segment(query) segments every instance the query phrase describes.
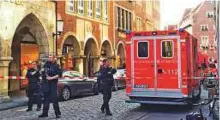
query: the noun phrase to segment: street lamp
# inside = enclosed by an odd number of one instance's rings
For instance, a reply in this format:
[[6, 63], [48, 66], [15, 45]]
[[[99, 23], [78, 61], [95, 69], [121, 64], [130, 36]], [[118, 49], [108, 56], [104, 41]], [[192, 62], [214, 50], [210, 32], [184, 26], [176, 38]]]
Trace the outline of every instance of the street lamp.
[[[56, 33], [53, 33], [53, 39], [55, 37], [56, 42], [55, 40], [56, 46], [55, 44], [56, 49], [55, 47], [56, 52], [55, 55], [57, 55], [57, 35], [61, 35], [61, 34], [63, 31], [63, 23], [64, 25], [63, 20], [56, 20]], [[53, 54], [54, 52], [54, 41], [53, 43]]]

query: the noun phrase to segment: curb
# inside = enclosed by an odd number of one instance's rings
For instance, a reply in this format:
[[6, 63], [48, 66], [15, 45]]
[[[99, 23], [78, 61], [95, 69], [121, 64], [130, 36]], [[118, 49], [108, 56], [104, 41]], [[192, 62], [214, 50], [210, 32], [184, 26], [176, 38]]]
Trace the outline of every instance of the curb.
[[0, 103], [0, 111], [6, 110], [18, 107], [25, 106], [28, 104], [28, 101], [24, 100], [26, 101], [19, 101], [21, 102], [17, 101], [14, 101], [10, 102]]

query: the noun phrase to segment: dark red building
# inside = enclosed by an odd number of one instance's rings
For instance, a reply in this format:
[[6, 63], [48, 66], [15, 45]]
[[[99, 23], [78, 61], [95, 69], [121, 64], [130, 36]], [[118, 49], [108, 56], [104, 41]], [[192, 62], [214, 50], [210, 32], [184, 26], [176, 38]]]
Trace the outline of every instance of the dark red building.
[[[215, 31], [215, 23], [213, 18], [214, 16], [214, 9], [212, 4], [211, 1], [203, 1], [195, 8], [190, 8], [185, 10], [184, 14], [180, 23], [180, 27], [183, 28], [183, 27], [187, 27], [187, 29], [186, 30], [198, 39], [198, 50], [202, 56], [207, 56], [209, 57], [205, 59], [207, 60], [211, 60], [209, 59], [212, 58], [216, 59], [216, 54], [217, 56], [216, 50]], [[201, 55], [200, 58], [202, 58]], [[203, 58], [202, 60], [204, 60]]]

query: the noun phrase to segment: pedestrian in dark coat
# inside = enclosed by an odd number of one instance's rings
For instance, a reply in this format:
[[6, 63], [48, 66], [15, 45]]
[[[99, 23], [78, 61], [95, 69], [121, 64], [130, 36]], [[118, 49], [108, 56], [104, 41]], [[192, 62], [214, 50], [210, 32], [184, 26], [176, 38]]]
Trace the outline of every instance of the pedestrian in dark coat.
[[58, 99], [57, 87], [58, 79], [61, 73], [60, 73], [61, 71], [58, 64], [54, 61], [54, 56], [50, 55], [52, 56], [49, 56], [49, 61], [46, 62], [44, 66], [44, 72], [42, 72], [43, 74], [43, 80], [42, 87], [44, 96], [43, 113], [38, 117], [48, 117], [49, 103], [51, 102], [53, 103], [53, 107], [55, 112], [56, 118], [60, 118], [61, 117], [61, 113], [59, 108]]
[[30, 67], [27, 72], [26, 77], [28, 80], [28, 88], [27, 92], [29, 100], [28, 103], [28, 109], [25, 111], [32, 111], [33, 104], [36, 99], [37, 107], [37, 111], [40, 111], [41, 107], [41, 103], [42, 99], [41, 98], [40, 83], [40, 74], [37, 68], [36, 63], [37, 62], [32, 62]]
[[111, 94], [114, 81], [113, 74], [117, 73], [115, 72], [117, 71], [109, 66], [110, 64], [107, 59], [104, 59], [103, 62], [103, 64], [100, 68], [100, 75], [99, 77], [102, 90], [103, 98], [103, 104], [101, 108], [101, 110], [104, 114], [105, 111], [107, 116], [108, 115], [112, 116], [112, 114], [109, 107], [109, 102], [111, 98], [112, 95]]

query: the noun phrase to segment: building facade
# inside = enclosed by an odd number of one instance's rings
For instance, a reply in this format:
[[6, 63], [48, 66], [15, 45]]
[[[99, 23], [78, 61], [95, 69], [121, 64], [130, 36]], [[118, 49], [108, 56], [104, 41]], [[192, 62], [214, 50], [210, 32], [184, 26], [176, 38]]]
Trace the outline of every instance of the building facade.
[[1, 87], [0, 88], [0, 96], [7, 97], [9, 92], [18, 90], [22, 89], [23, 81], [21, 80], [8, 79], [8, 76], [24, 76], [26, 73], [27, 64], [29, 60], [35, 61], [39, 59], [40, 55], [54, 52], [53, 51], [53, 45], [54, 41], [52, 33], [55, 32], [55, 26], [56, 28], [55, 19], [55, 3], [50, 1], [38, 2], [15, 0], [13, 1], [4, 1], [0, 2], [0, 14], [1, 12], [0, 21], [0, 74], [1, 78], [0, 83]]
[[[98, 63], [100, 57], [106, 57], [112, 59], [112, 65], [118, 68], [123, 68], [126, 56], [125, 55], [125, 47], [126, 31], [133, 31], [154, 30], [159, 28], [160, 15], [158, 6], [160, 2], [148, 1], [128, 1], [58, 1], [58, 7], [57, 12], [60, 19], [64, 21], [64, 30], [61, 36], [60, 35], [57, 43], [58, 53], [60, 57], [61, 65], [64, 69], [69, 69], [76, 70], [86, 75], [90, 76], [99, 69]], [[153, 10], [155, 15], [153, 17]], [[157, 22], [152, 21], [156, 20]]]
[[91, 0], [85, 1], [80, 0], [78, 1], [58, 1], [57, 13], [60, 19], [64, 21], [64, 30], [62, 34], [59, 38], [57, 43], [58, 53], [61, 59], [61, 65], [63, 69], [75, 70], [83, 73], [88, 76], [92, 76], [94, 72], [98, 71], [99, 67], [99, 57], [113, 58], [114, 54], [114, 50], [113, 23], [113, 13], [109, 11], [113, 11], [113, 1], [95, 1]]
[[121, 68], [125, 67], [124, 64], [126, 58], [125, 51], [125, 46], [126, 32], [131, 31], [147, 31], [158, 30], [160, 27], [160, 5], [159, 1], [139, 1], [135, 1], [129, 0], [127, 1], [115, 1], [114, 4], [114, 14], [115, 12], [114, 19], [114, 33], [116, 60], [115, 64], [117, 68]]
[[[19, 77], [19, 80], [9, 79], [8, 76], [18, 76], [25, 77], [27, 70], [29, 61], [37, 61], [42, 59], [49, 54], [55, 54], [58, 58], [57, 62], [59, 63], [64, 70], [76, 70], [88, 76], [92, 76], [94, 72], [98, 71], [99, 67], [99, 58], [103, 57], [112, 59], [112, 66], [119, 68], [124, 68], [125, 66], [124, 62], [126, 58], [125, 49], [126, 32], [133, 31], [142, 31], [159, 29], [160, 16], [159, 7], [159, 1], [134, 1], [130, 0], [126, 1], [109, 1], [105, 0], [101, 1], [97, 0], [96, 1], [92, 0], [85, 1], [81, 0], [63, 1], [31, 1], [14, 0], [12, 1], [5, 1], [0, 2], [0, 10], [1, 14], [0, 19], [0, 85], [1, 83], [0, 92], [0, 96], [8, 96], [9, 91], [14, 91], [22, 89], [28, 82]], [[55, 35], [58, 26], [56, 20], [59, 20], [63, 21], [63, 30], [61, 34]]]
[[152, 6], [153, 9], [152, 10], [153, 26], [153, 30], [157, 30], [160, 29], [160, 19], [161, 21], [160, 14], [160, 1], [158, 0], [153, 0], [152, 3], [153, 8]]
[[184, 14], [180, 23], [180, 27], [183, 28], [185, 27], [187, 31], [197, 38], [198, 40], [198, 45], [199, 53], [203, 54], [204, 55], [209, 57], [205, 59], [211, 62], [211, 60], [216, 59], [216, 50], [215, 31], [214, 12], [214, 8], [211, 2], [212, 1], [203, 1], [205, 2], [201, 2], [196, 8], [186, 9]]

